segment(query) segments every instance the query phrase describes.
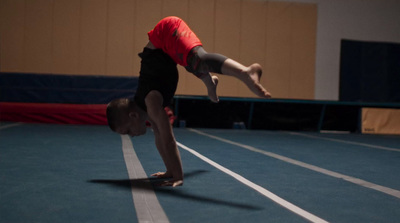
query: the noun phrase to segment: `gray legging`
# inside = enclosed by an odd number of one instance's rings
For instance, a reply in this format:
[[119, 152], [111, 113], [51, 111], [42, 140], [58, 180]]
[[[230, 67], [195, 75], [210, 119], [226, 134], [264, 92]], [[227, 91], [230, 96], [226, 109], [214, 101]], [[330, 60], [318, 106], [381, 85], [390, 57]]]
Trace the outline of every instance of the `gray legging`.
[[209, 73], [210, 72], [222, 74], [221, 69], [222, 66], [225, 60], [228, 59], [226, 56], [220, 54], [212, 53], [208, 53], [204, 50], [202, 46], [197, 46], [192, 49], [187, 58], [188, 66], [185, 67], [187, 71], [188, 71], [200, 78], [205, 75], [208, 75]]

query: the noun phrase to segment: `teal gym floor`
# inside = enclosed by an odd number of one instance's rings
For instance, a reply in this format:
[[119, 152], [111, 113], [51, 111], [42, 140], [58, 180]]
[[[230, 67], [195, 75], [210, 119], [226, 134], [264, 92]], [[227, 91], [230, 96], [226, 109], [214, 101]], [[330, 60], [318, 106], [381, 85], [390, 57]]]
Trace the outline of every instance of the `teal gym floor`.
[[165, 170], [154, 143], [152, 130], [148, 129], [147, 135], [131, 138], [113, 133], [105, 126], [59, 125], [42, 124], [0, 123], [0, 223], [50, 222], [54, 223], [119, 222], [265, 222], [400, 222], [400, 136], [395, 136], [301, 132], [174, 128], [182, 159], [185, 177], [184, 185], [178, 188], [157, 187], [158, 180], [146, 178], [152, 173]]

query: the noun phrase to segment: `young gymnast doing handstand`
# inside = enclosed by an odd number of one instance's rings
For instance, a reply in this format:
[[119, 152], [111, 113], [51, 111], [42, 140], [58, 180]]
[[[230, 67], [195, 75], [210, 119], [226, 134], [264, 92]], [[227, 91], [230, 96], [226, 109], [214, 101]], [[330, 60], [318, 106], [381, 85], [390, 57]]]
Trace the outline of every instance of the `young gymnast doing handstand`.
[[170, 122], [164, 108], [170, 104], [177, 88], [178, 78], [177, 64], [184, 66], [186, 70], [198, 77], [205, 84], [209, 98], [213, 102], [219, 102], [217, 93], [218, 77], [210, 74], [214, 73], [232, 76], [240, 80], [256, 95], [263, 98], [271, 98], [270, 94], [260, 83], [262, 68], [257, 62], [249, 66], [245, 66], [220, 54], [206, 52], [203, 48], [201, 41], [182, 19], [173, 16], [162, 19], [148, 34], [149, 41], [140, 55], [141, 64], [138, 88], [133, 100], [126, 98], [115, 99], [107, 105], [107, 117], [110, 128], [117, 133], [133, 136], [143, 135], [146, 131], [146, 121], [149, 121], [154, 133], [156, 146], [166, 167], [166, 171], [153, 174], [152, 176], [167, 179], [160, 185], [165, 186], [181, 186], [183, 182], [183, 170], [180, 155]]

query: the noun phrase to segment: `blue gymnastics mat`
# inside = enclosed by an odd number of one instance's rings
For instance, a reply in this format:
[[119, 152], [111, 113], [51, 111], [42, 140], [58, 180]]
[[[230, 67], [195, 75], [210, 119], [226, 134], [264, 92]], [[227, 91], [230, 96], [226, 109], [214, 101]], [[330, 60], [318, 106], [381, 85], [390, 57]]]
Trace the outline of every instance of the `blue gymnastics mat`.
[[[105, 126], [52, 125], [42, 124], [0, 123], [0, 222], [158, 222], [369, 222], [397, 222], [400, 215], [400, 136], [361, 135], [357, 134], [326, 134], [303, 132], [175, 128], [174, 132], [180, 149], [185, 175], [184, 186], [176, 188], [155, 186], [157, 179], [147, 179], [152, 173], [166, 170], [155, 146], [153, 132], [149, 129], [144, 136], [130, 138], [113, 133]], [[132, 171], [138, 173], [141, 167], [144, 171], [145, 176], [131, 177]]]

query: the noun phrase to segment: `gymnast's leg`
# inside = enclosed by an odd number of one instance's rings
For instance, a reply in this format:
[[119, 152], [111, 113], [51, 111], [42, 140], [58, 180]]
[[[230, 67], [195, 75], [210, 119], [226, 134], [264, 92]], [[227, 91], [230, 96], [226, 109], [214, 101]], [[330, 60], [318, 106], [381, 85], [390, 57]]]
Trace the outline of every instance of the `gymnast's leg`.
[[191, 54], [189, 54], [188, 59], [189, 66], [185, 68], [190, 72], [194, 73], [197, 77], [201, 79], [207, 88], [210, 100], [214, 102], [218, 102], [218, 97], [216, 92], [216, 88], [218, 84], [218, 77], [210, 75], [210, 72], [215, 73], [233, 76], [237, 78], [247, 85], [250, 90], [258, 96], [265, 98], [270, 98], [271, 96], [260, 83], [260, 79], [262, 74], [262, 69], [260, 65], [256, 63], [251, 65], [247, 67], [239, 63], [220, 54], [212, 53], [208, 53], [200, 46], [199, 46], [192, 49]]

